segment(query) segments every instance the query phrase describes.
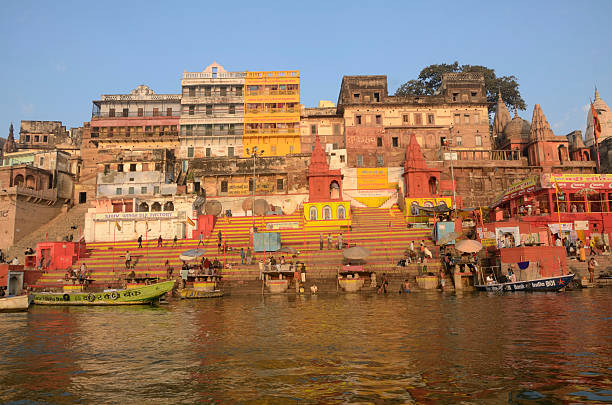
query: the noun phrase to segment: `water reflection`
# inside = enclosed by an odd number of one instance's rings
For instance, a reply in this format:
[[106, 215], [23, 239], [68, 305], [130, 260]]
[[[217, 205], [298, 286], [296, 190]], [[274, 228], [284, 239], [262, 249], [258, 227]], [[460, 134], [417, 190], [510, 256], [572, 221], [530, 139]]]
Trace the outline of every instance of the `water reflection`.
[[0, 398], [3, 402], [27, 399], [36, 402], [61, 403], [126, 401], [156, 403], [230, 402], [284, 403], [293, 401], [314, 402], [466, 403], [499, 402], [534, 403], [544, 401], [600, 402], [610, 395], [611, 333], [609, 308], [612, 301], [612, 291], [599, 289], [553, 294], [517, 294], [513, 295], [451, 294], [374, 295], [229, 297], [215, 300], [179, 301], [163, 307], [71, 308], [35, 307], [28, 314], [0, 314], [0, 335], [4, 344], [0, 348]]

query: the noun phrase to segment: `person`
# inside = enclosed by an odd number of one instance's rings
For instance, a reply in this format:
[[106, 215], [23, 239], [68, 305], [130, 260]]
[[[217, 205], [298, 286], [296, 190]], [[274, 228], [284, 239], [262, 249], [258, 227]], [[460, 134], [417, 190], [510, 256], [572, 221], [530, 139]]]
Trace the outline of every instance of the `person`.
[[222, 241], [222, 233], [220, 229], [218, 232], [218, 241], [220, 245]]
[[38, 270], [42, 270], [43, 268], [44, 260], [45, 259], [41, 256], [38, 263]]
[[444, 291], [445, 289], [446, 279], [444, 271], [441, 269], [439, 274], [441, 290]]
[[167, 279], [171, 279], [172, 278], [173, 270], [172, 266], [170, 264], [168, 258], [165, 263], [166, 271], [166, 277]]
[[203, 263], [203, 267], [206, 274], [209, 274], [209, 270], [210, 270], [212, 264], [208, 258], [207, 257]]
[[312, 294], [316, 294], [318, 291], [318, 287], [314, 284], [310, 286], [311, 295]]
[[493, 278], [490, 273], [486, 276], [486, 284], [493, 284], [494, 282]]
[[4, 254], [2, 250], [0, 248], [0, 263], [4, 263]]
[[29, 247], [25, 250], [24, 255], [32, 255], [34, 253], [32, 248], [30, 247]]
[[383, 272], [380, 285], [378, 287], [377, 292], [378, 294], [383, 293], [387, 293], [388, 284], [388, 280], [385, 272], [384, 274]]
[[142, 244], [142, 236], [141, 234], [138, 238], [138, 248], [142, 248], [143, 247]]
[[220, 261], [216, 258], [215, 258], [212, 263], [212, 266], [210, 266], [214, 269], [221, 269], [222, 267]]
[[218, 253], [222, 253], [222, 243], [220, 239], [218, 241]]
[[223, 243], [223, 252], [226, 253], [228, 252], [228, 248], [227, 241], [226, 239]]
[[178, 245], [178, 239], [176, 234], [173, 239], [173, 247], [177, 247]]
[[275, 269], [276, 271], [280, 271], [280, 265], [277, 265], [277, 261], [274, 256], [271, 256], [270, 262], [271, 266], [271, 268]]
[[581, 241], [579, 241], [579, 261], [584, 262], [586, 261], [586, 255], [584, 243]]
[[319, 239], [320, 245], [320, 250], [323, 250], [324, 241], [323, 236], [322, 232], [321, 234], [320, 232], [320, 241]]
[[425, 258], [425, 244], [423, 239], [420, 243], [419, 252], [419, 258], [421, 263], [423, 263]]
[[189, 271], [189, 267], [185, 261], [183, 261], [183, 264], [180, 272], [182, 283], [183, 289], [186, 285], [187, 279], [188, 279]]
[[125, 258], [125, 265], [126, 269], [129, 269], [131, 265], [131, 256], [129, 251], [126, 251]]
[[410, 284], [407, 278], [405, 281], [401, 284], [399, 292], [400, 294], [405, 293], [410, 293]]
[[203, 234], [204, 233], [200, 232], [199, 237], [198, 247], [202, 245], [202, 246], [204, 245], [203, 240]]
[[[306, 268], [304, 262], [300, 263], [300, 274], [301, 282], [304, 284], [306, 281]], [[296, 266], [297, 268], [297, 263]]]
[[433, 258], [433, 255], [431, 251], [425, 246], [423, 248], [423, 253], [424, 257], [431, 259]]
[[259, 261], [259, 279], [262, 280], [263, 280], [264, 265], [264, 261], [265, 260], [261, 259]]
[[158, 239], [157, 246], [158, 247], [163, 247], [163, 240], [161, 234]]
[[82, 263], [80, 267], [80, 272], [83, 279], [87, 278], [88, 274], [87, 268], [85, 263]]
[[246, 263], [249, 264], [253, 264], [252, 259], [252, 252], [250, 248], [251, 247], [248, 247], [246, 253]]
[[327, 237], [327, 249], [330, 250], [332, 249], [332, 245], [333, 241], [331, 233], [329, 233]]
[[591, 257], [588, 263], [589, 281], [589, 283], [594, 283], [594, 273], [596, 264], [597, 264], [594, 258], [592, 257]]
[[509, 272], [509, 278], [510, 282], [516, 282], [516, 274], [511, 266], [509, 269], [508, 274]]
[[596, 246], [594, 238], [590, 238], [589, 242], [590, 252], [590, 256], [594, 256], [597, 254], [596, 250]]
[[243, 248], [244, 247], [241, 247], [240, 254], [241, 260], [241, 264], [245, 265], [245, 252]]
[[342, 250], [343, 246], [343, 236], [341, 232], [338, 236], [338, 250]]
[[562, 242], [560, 237], [557, 237], [555, 241], [555, 246], [560, 247], [562, 246]]

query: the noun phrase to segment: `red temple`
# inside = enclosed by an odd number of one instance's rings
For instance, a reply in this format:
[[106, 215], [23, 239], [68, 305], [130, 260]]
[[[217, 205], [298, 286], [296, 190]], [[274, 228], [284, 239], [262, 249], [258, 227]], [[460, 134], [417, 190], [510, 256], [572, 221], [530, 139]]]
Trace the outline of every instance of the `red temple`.
[[433, 197], [438, 197], [440, 194], [440, 178], [441, 170], [435, 168], [431, 168], [426, 165], [421, 149], [414, 133], [411, 136], [406, 152], [403, 177], [404, 177], [404, 188], [406, 197], [422, 197], [426, 198]]
[[320, 143], [318, 134], [315, 140], [315, 145], [310, 162], [307, 176], [309, 184], [309, 202], [342, 201], [342, 180], [343, 176], [340, 170], [330, 170], [325, 153]]

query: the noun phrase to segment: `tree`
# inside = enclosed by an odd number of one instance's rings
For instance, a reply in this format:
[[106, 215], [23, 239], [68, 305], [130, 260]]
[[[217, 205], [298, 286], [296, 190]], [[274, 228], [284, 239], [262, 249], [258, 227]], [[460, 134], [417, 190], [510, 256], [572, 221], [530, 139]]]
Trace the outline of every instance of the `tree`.
[[494, 112], [495, 106], [499, 91], [501, 91], [502, 99], [510, 109], [526, 110], [526, 105], [520, 94], [517, 78], [514, 75], [497, 77], [494, 70], [485, 66], [475, 65], [461, 65], [456, 61], [451, 64], [437, 64], [428, 66], [421, 70], [418, 79], [409, 81], [401, 85], [397, 90], [395, 96], [431, 95], [435, 94], [441, 86], [443, 74], [461, 72], [465, 73], [472, 72], [478, 72], [483, 73], [485, 81], [485, 86], [487, 93], [487, 100], [489, 104], [489, 113]]

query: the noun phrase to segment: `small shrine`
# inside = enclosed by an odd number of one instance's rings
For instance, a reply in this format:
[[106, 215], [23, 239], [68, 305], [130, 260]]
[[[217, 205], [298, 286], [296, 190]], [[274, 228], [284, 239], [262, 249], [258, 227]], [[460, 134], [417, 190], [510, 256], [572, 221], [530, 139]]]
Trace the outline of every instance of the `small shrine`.
[[343, 176], [340, 170], [330, 170], [327, 158], [320, 142], [318, 134], [315, 140], [315, 145], [310, 162], [307, 176], [309, 184], [309, 195], [308, 202], [304, 202], [304, 212], [305, 224], [308, 226], [315, 226], [336, 227], [349, 226], [351, 222], [350, 205], [350, 201], [344, 201], [342, 197], [342, 182]]

